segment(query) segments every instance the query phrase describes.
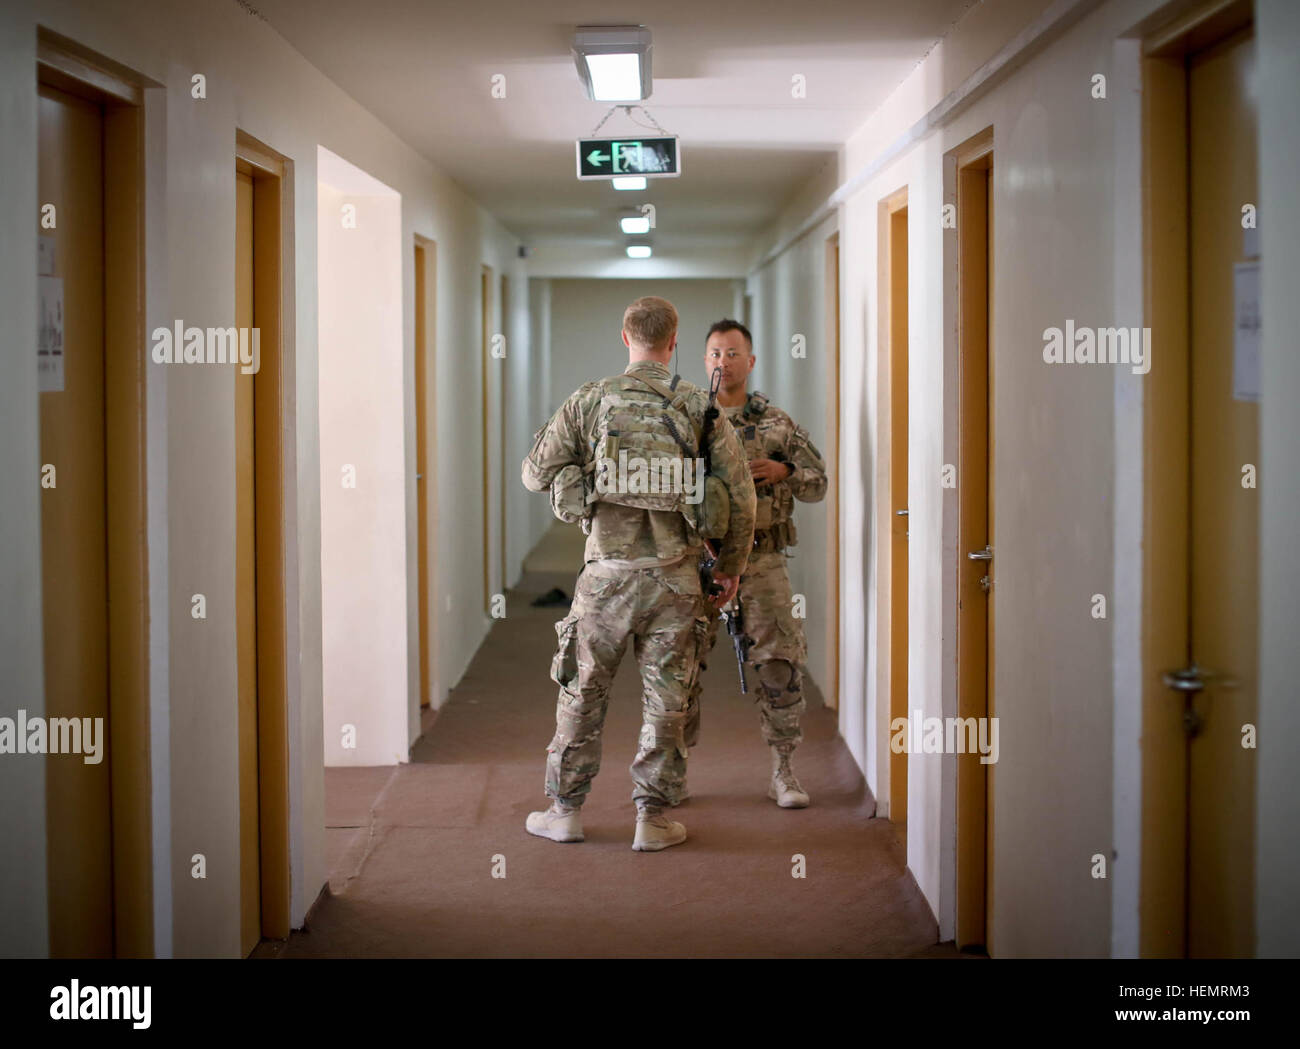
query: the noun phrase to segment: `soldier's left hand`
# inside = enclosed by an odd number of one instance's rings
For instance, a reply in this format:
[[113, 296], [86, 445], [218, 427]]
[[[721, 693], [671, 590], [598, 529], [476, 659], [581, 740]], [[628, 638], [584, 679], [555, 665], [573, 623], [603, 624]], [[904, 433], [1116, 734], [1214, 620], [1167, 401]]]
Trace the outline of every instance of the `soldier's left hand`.
[[756, 485], [787, 479], [793, 472], [793, 466], [788, 463], [767, 459], [753, 459], [749, 464], [752, 475]]

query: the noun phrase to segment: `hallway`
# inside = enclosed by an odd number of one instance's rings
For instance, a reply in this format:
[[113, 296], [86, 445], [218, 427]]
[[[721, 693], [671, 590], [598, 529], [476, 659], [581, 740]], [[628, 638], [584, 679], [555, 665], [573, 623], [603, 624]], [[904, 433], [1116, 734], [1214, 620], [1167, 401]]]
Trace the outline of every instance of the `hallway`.
[[[265, 953], [283, 957], [390, 957], [755, 958], [957, 956], [957, 951], [936, 946], [937, 929], [906, 867], [900, 832], [887, 820], [873, 819], [874, 803], [836, 730], [833, 713], [818, 708], [806, 717], [798, 770], [815, 803], [806, 810], [780, 811], [765, 797], [767, 757], [752, 704], [730, 685], [736, 674], [730, 648], [716, 648], [709, 674], [702, 741], [689, 760], [692, 797], [676, 813], [688, 828], [688, 844], [663, 856], [630, 850], [633, 814], [627, 773], [640, 725], [640, 688], [629, 656], [612, 689], [602, 768], [584, 810], [585, 843], [560, 845], [527, 836], [522, 827], [527, 812], [544, 805], [541, 786], [545, 746], [554, 728], [554, 685], [544, 673], [554, 649], [554, 623], [564, 609], [530, 607], [531, 600], [556, 585], [572, 593], [572, 573], [529, 573], [509, 594], [508, 615], [497, 623], [429, 731], [413, 746], [411, 763], [391, 768], [328, 770], [326, 821], [331, 829], [331, 895], [320, 902], [282, 950], [268, 944]], [[806, 878], [792, 878], [792, 856], [805, 856]], [[497, 856], [504, 856], [505, 878], [490, 874]]]
[[[1262, 959], [1300, 955], [1300, 716], [1294, 663], [1300, 643], [1300, 293], [1300, 4], [1292, 0], [663, 0], [610, 10], [604, 0], [36, 0], [0, 4], [0, 959], [480, 958], [967, 958], [1010, 959]], [[717, 577], [739, 591], [764, 705], [741, 696], [725, 630], [711, 654], [681, 833], [656, 811], [677, 789], [705, 602], [696, 574], [706, 535], [718, 541]], [[591, 761], [594, 713], [613, 648], [629, 624], [648, 636], [646, 728], [631, 655], [619, 667], [582, 844], [561, 845]], [[572, 595], [584, 559], [582, 605], [556, 639], [563, 606], [530, 603], [555, 586]], [[542, 818], [547, 746], [555, 733], [555, 810]], [[634, 830], [633, 755], [643, 816]]]

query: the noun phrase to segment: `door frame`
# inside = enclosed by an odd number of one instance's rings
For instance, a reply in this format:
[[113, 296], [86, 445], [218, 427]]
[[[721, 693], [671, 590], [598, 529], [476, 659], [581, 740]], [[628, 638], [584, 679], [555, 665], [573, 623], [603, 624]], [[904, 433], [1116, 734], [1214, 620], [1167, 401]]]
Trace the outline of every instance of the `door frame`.
[[1143, 474], [1142, 535], [1160, 535], [1161, 542], [1144, 544], [1142, 564], [1141, 653], [1141, 854], [1139, 884], [1139, 954], [1145, 957], [1183, 957], [1186, 952], [1187, 775], [1188, 757], [1181, 708], [1162, 681], [1162, 671], [1185, 664], [1189, 645], [1190, 488], [1188, 454], [1190, 431], [1189, 227], [1188, 104], [1185, 56], [1241, 29], [1253, 19], [1249, 0], [1208, 0], [1142, 37], [1142, 183], [1144, 324], [1159, 335], [1160, 364], [1143, 377], [1142, 412]]
[[109, 702], [108, 747], [111, 785], [114, 954], [119, 957], [153, 957], [156, 952], [154, 922], [151, 705], [150, 700], [146, 378], [145, 215], [145, 89], [156, 84], [68, 39], [38, 26], [36, 80], [97, 102], [103, 108], [105, 213], [104, 218], [105, 458], [108, 596], [114, 614], [108, 619]]
[[[880, 734], [887, 772], [881, 779], [878, 814], [898, 823], [906, 822], [908, 753], [895, 754], [890, 744], [896, 717], [910, 717], [907, 707], [907, 593], [895, 593], [893, 535], [897, 523], [896, 510], [908, 508], [907, 476], [897, 476], [896, 419], [897, 397], [901, 393], [903, 409], [907, 408], [908, 389], [905, 381], [901, 391], [897, 387], [898, 348], [897, 273], [895, 222], [907, 222], [908, 187], [904, 185], [877, 203], [878, 281], [878, 337], [877, 374], [879, 428], [881, 439], [876, 528], [880, 539], [877, 548], [878, 637], [888, 641], [877, 648], [877, 693], [881, 698]], [[901, 614], [902, 639], [901, 696], [896, 638]], [[907, 304], [910, 296], [904, 294], [902, 323], [908, 323]], [[906, 342], [903, 347], [903, 368], [907, 367]], [[906, 439], [901, 454], [908, 455]], [[907, 271], [902, 274], [906, 289]]]
[[261, 937], [287, 940], [291, 923], [290, 810], [291, 754], [289, 670], [298, 647], [290, 639], [290, 567], [294, 562], [286, 507], [292, 505], [291, 467], [284, 437], [293, 402], [288, 332], [294, 293], [292, 282], [292, 161], [237, 127], [234, 155], [237, 169], [251, 173], [254, 193], [254, 319], [260, 331], [260, 368], [254, 379], [254, 397], [257, 612], [258, 783]]

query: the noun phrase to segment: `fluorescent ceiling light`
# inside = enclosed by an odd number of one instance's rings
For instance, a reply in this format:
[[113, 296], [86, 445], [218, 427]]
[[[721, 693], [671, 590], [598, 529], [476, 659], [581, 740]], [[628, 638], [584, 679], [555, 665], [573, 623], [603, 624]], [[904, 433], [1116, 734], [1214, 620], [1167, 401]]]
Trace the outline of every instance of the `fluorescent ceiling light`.
[[641, 76], [640, 57], [633, 53], [622, 54], [592, 55], [585, 56], [589, 74], [592, 98], [598, 101], [639, 101], [641, 97]]
[[642, 217], [625, 217], [620, 220], [622, 231], [626, 234], [635, 235], [648, 233], [650, 226], [648, 217], [640, 216]]
[[638, 259], [642, 259], [651, 257], [652, 253], [651, 245], [629, 245], [626, 249], [626, 253], [629, 258]]
[[641, 101], [649, 97], [651, 90], [651, 34], [647, 28], [639, 26], [596, 27], [578, 27], [575, 32], [572, 49], [579, 74], [588, 97], [596, 101], [617, 102]]
[[646, 189], [647, 183], [646, 177], [642, 176], [622, 176], [611, 179], [614, 190], [633, 191], [638, 191]]

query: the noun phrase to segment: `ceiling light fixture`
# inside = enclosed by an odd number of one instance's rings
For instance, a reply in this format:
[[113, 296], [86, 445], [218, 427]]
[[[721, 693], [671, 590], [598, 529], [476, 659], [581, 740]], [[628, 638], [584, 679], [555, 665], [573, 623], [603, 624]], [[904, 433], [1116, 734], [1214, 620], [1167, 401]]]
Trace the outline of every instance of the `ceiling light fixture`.
[[647, 179], [643, 176], [626, 176], [622, 177], [616, 177], [611, 180], [614, 189], [622, 191], [638, 191], [645, 190], [647, 185]]
[[645, 216], [638, 216], [636, 217], [625, 217], [620, 220], [620, 225], [624, 234], [635, 235], [642, 235], [648, 233], [650, 228], [649, 218]]
[[578, 71], [588, 98], [596, 101], [615, 102], [641, 101], [649, 97], [652, 89], [651, 62], [652, 43], [650, 30], [642, 26], [580, 26], [575, 31], [572, 49]]
[[628, 245], [626, 249], [626, 253], [629, 258], [636, 259], [641, 259], [650, 258], [652, 254], [651, 246], [647, 245]]

